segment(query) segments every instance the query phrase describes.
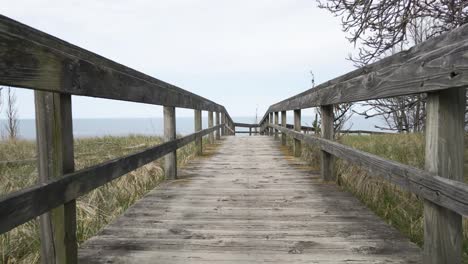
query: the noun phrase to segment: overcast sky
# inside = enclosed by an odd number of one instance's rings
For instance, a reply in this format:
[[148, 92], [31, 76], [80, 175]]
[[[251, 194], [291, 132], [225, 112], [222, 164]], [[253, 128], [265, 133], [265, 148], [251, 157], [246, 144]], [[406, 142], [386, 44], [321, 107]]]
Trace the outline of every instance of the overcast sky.
[[[257, 106], [260, 117], [271, 104], [310, 88], [311, 84], [310, 70], [314, 71], [317, 84], [352, 70], [352, 63], [344, 59], [353, 51], [353, 45], [349, 44], [341, 30], [340, 20], [324, 10], [318, 10], [316, 0], [234, 0], [131, 0], [0, 0], [0, 13], [21, 22], [145, 73], [210, 99], [225, 106], [232, 116], [254, 116]], [[161, 107], [99, 99], [73, 97], [74, 118], [111, 117], [156, 117], [162, 115]], [[33, 93], [22, 89], [17, 91], [20, 105], [20, 118], [34, 118]], [[178, 111], [179, 116], [194, 115], [191, 111]]]

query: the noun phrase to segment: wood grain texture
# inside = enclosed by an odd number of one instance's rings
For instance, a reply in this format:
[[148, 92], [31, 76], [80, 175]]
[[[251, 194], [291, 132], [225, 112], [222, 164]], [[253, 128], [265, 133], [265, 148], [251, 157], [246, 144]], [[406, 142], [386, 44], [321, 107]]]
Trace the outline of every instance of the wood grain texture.
[[[464, 157], [465, 115], [465, 90], [459, 89], [451, 89], [433, 93], [429, 93], [427, 101], [426, 134], [425, 169], [429, 172], [456, 181], [463, 182]], [[461, 263], [463, 238], [462, 219], [461, 215], [448, 209], [426, 200], [424, 204], [424, 263], [432, 264], [441, 263], [450, 263], [457, 264]]]
[[[274, 124], [277, 125], [279, 124], [279, 112], [275, 112], [274, 115]], [[274, 136], [275, 140], [278, 140], [279, 138], [279, 134], [278, 130], [275, 129], [274, 132]]]
[[428, 40], [405, 51], [392, 55], [377, 62], [355, 70], [270, 106], [262, 120], [271, 112], [287, 110], [301, 109], [325, 105], [392, 97], [455, 88], [466, 88], [468, 84], [468, 24], [440, 36]]
[[[301, 132], [301, 111], [300, 109], [296, 109], [295, 111], [294, 109], [294, 130], [300, 132]], [[301, 140], [294, 138], [294, 156], [296, 157], [300, 157], [302, 154]]]
[[[194, 131], [197, 132], [201, 131], [202, 129], [202, 114], [201, 110], [194, 110]], [[196, 154], [198, 155], [202, 155], [203, 154], [203, 150], [202, 137], [200, 137], [195, 139], [196, 150]]]
[[[282, 111], [281, 114], [281, 125], [282, 127], [286, 127], [287, 125], [287, 113], [286, 111]], [[287, 138], [285, 133], [281, 133], [281, 142], [283, 146], [286, 146], [287, 142]]]
[[180, 171], [181, 179], [168, 182], [152, 191], [128, 210], [124, 215], [106, 227], [96, 236], [85, 242], [80, 248], [79, 255], [81, 263], [281, 263], [380, 263], [421, 263], [421, 250], [376, 216], [349, 193], [344, 192], [335, 185], [322, 183], [319, 173], [310, 170], [304, 162], [283, 154], [279, 142], [270, 137], [253, 136], [249, 137], [227, 137], [216, 143], [221, 144], [211, 155], [192, 161]]
[[[168, 106], [163, 107], [164, 123], [164, 142], [169, 142], [176, 139], [176, 114], [175, 107]], [[165, 175], [166, 179], [173, 179], [177, 178], [177, 151], [175, 150], [171, 152], [164, 157], [165, 161], [164, 160], [165, 167], [164, 165]]]
[[[4, 85], [71, 94], [152, 104], [187, 108], [228, 113], [224, 107], [200, 96], [127, 67], [47, 34], [6, 17], [0, 14], [0, 84]], [[232, 118], [228, 114], [228, 119]]]
[[321, 149], [328, 152], [336, 157], [349, 161], [351, 164], [364, 167], [371, 172], [371, 175], [382, 177], [392, 183], [401, 187], [406, 190], [421, 196], [427, 200], [465, 216], [468, 216], [468, 184], [438, 176], [435, 174], [393, 161], [388, 160], [375, 155], [360, 151], [344, 145], [335, 142], [311, 135], [307, 135], [285, 128], [277, 126], [280, 131], [305, 143], [318, 145]]
[[[70, 173], [74, 171], [74, 159], [73, 136], [71, 96], [54, 93], [40, 91], [36, 91], [35, 96], [37, 147], [38, 145], [38, 165], [39, 183], [44, 184], [53, 179], [59, 179], [65, 174]], [[41, 244], [41, 262], [49, 264], [60, 263], [67, 263], [72, 264], [77, 263], [76, 215], [76, 204], [75, 200], [71, 200], [47, 213], [40, 216], [39, 220]]]
[[[209, 111], [208, 114], [208, 128], [210, 128], [214, 126], [214, 116], [212, 111]], [[212, 144], [214, 143], [215, 137], [214, 132], [209, 134], [209, 143]]]
[[178, 139], [131, 154], [127, 156], [118, 158], [72, 173], [67, 174], [60, 178], [13, 193], [6, 195], [0, 199], [0, 234], [4, 233], [50, 210], [79, 197], [94, 189], [122, 176], [127, 173], [153, 161], [204, 136], [219, 128], [215, 127], [191, 134]]
[[[334, 114], [333, 105], [329, 105], [320, 107], [321, 111], [321, 134], [322, 138], [330, 140], [334, 140]], [[329, 153], [325, 151], [322, 151], [321, 156], [321, 173], [323, 180], [328, 181], [335, 181], [336, 179], [334, 169], [334, 157]]]
[[[215, 112], [215, 120], [216, 126], [219, 126], [220, 124], [220, 114], [219, 112]], [[218, 128], [215, 133], [216, 137], [216, 140], [220, 140], [221, 138], [221, 128]]]

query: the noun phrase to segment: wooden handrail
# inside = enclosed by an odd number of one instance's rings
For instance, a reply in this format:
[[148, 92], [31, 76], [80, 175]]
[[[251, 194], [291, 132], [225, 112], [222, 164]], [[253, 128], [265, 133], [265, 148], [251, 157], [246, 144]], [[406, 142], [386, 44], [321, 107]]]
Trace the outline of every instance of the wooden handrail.
[[459, 213], [459, 214], [468, 216], [468, 184], [463, 183], [434, 175], [426, 171], [393, 161], [346, 146], [336, 142], [318, 137], [313, 135], [309, 135], [276, 125], [270, 124], [269, 127], [276, 129], [292, 137], [308, 144], [319, 146], [322, 150], [356, 165], [362, 166], [372, 171], [372, 175], [380, 176], [389, 182], [405, 189], [435, 203]]
[[162, 144], [122, 157], [111, 160], [82, 170], [67, 174], [60, 178], [16, 192], [10, 194], [0, 199], [0, 234], [4, 233], [60, 205], [75, 199], [99, 187], [116, 179], [129, 172], [147, 164], [210, 133], [212, 133], [225, 124], [221, 124]]
[[198, 95], [152, 77], [52, 36], [4, 16], [0, 15], [0, 67], [0, 85], [4, 85], [39, 90], [61, 93], [127, 101], [218, 112], [225, 113], [230, 121], [233, 122], [231, 118], [224, 107]]

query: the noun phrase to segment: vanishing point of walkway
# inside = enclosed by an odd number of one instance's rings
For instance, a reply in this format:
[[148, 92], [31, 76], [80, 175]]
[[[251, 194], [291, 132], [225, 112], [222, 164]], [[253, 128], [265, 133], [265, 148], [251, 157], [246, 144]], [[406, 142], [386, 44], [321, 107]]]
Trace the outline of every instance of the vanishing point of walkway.
[[312, 171], [300, 160], [286, 156], [272, 137], [253, 136], [249, 137], [226, 137], [212, 154], [195, 160], [180, 171], [178, 180], [166, 182], [152, 191], [128, 210], [125, 214], [100, 232], [97, 236], [85, 242], [80, 251], [80, 263], [420, 263], [421, 254], [420, 249], [375, 215], [355, 198], [335, 185], [322, 182], [318, 173]]

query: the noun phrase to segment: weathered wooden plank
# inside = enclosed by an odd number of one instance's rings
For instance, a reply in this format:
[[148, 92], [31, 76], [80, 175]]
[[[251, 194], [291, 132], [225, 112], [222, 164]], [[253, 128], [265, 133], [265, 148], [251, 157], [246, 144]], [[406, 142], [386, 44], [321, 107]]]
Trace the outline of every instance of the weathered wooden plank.
[[[210, 128], [214, 126], [214, 118], [213, 113], [214, 112], [210, 111], [208, 113], [208, 127]], [[209, 134], [209, 142], [210, 144], [214, 144], [215, 137], [214, 132]]]
[[[426, 133], [425, 169], [429, 172], [459, 182], [463, 182], [464, 157], [465, 115], [465, 90], [459, 89], [451, 89], [433, 93], [429, 93], [427, 102]], [[452, 263], [456, 264], [461, 263], [463, 238], [462, 217], [457, 213], [432, 202], [425, 200], [424, 205], [424, 263], [432, 264], [441, 263]]]
[[239, 127], [244, 127], [251, 128], [260, 127], [260, 125], [259, 124], [255, 124], [239, 123], [234, 123], [234, 126]]
[[[164, 120], [164, 141], [169, 142], [176, 139], [176, 114], [175, 107], [168, 106], [164, 106], [163, 110]], [[166, 179], [173, 179], [177, 178], [177, 151], [175, 150], [165, 156], [165, 160], [164, 165], [165, 175]]]
[[[333, 105], [329, 105], [325, 106], [321, 106], [321, 135], [323, 139], [333, 140], [334, 136], [334, 118]], [[336, 179], [334, 171], [334, 157], [329, 153], [325, 151], [322, 151], [321, 156], [321, 174], [324, 181], [335, 181]]]
[[434, 203], [463, 215], [468, 216], [468, 184], [438, 176], [432, 173], [393, 161], [387, 160], [378, 156], [354, 149], [350, 147], [331, 141], [310, 135], [307, 135], [277, 126], [280, 131], [289, 135], [308, 144], [314, 144], [320, 146], [322, 150], [326, 151], [335, 156], [350, 162], [355, 165], [362, 166], [372, 172], [373, 175], [382, 177], [390, 182], [418, 195]]
[[[197, 132], [201, 131], [202, 129], [202, 114], [201, 110], [194, 110], [194, 131]], [[202, 155], [203, 154], [202, 137], [200, 137], [195, 139], [196, 150], [196, 154], [198, 155]]]
[[196, 139], [208, 134], [220, 127], [216, 126], [187, 136], [146, 149], [130, 155], [112, 160], [72, 173], [66, 174], [63, 178], [51, 180], [46, 183], [29, 188], [7, 195], [0, 200], [0, 234], [8, 231], [15, 227], [28, 221], [54, 208], [77, 198], [96, 188], [105, 184], [131, 171], [162, 157], [171, 152], [192, 142]]
[[[295, 111], [294, 109], [294, 130], [300, 132], [301, 132], [301, 111], [300, 109], [296, 109]], [[294, 139], [294, 156], [297, 157], [301, 157], [302, 153], [301, 141], [297, 139]]]
[[[215, 117], [216, 121], [214, 122], [216, 122], [216, 126], [219, 126], [220, 124], [220, 113], [218, 112], [216, 112]], [[221, 138], [221, 128], [217, 129], [215, 133], [216, 133], [216, 140], [220, 140]]]
[[214, 154], [191, 162], [180, 172], [181, 179], [164, 183], [135, 204], [121, 217], [105, 228], [95, 237], [85, 242], [80, 251], [80, 260], [87, 263], [151, 263], [156, 260], [162, 263], [367, 263], [420, 263], [422, 251], [375, 215], [349, 193], [341, 191], [336, 185], [324, 183], [318, 180], [320, 176], [303, 167], [304, 162], [290, 158], [286, 159], [274, 139], [269, 137], [252, 136], [248, 137], [226, 137]]
[[[279, 112], [275, 112], [274, 115], [274, 124], [277, 125], [279, 124]], [[275, 140], [278, 140], [279, 139], [279, 135], [278, 130], [275, 129], [274, 132], [274, 136]]]
[[[281, 111], [281, 126], [286, 127], [287, 123], [287, 112], [285, 111]], [[281, 133], [281, 142], [283, 146], [285, 146], [287, 142], [287, 138], [285, 133]]]
[[440, 36], [428, 40], [407, 50], [393, 55], [319, 85], [313, 88], [277, 103], [270, 107], [262, 120], [271, 112], [286, 110], [303, 109], [318, 106], [375, 99], [428, 92], [453, 88], [466, 88], [468, 84], [468, 24]]
[[[38, 165], [39, 183], [45, 184], [52, 179], [60, 179], [62, 175], [74, 172], [74, 157], [73, 138], [72, 115], [71, 96], [54, 93], [39, 91], [35, 91], [36, 126], [38, 153]], [[76, 204], [75, 200], [71, 200], [64, 204], [55, 208], [49, 212], [40, 216], [41, 259], [42, 263], [77, 263], [76, 215]]]

